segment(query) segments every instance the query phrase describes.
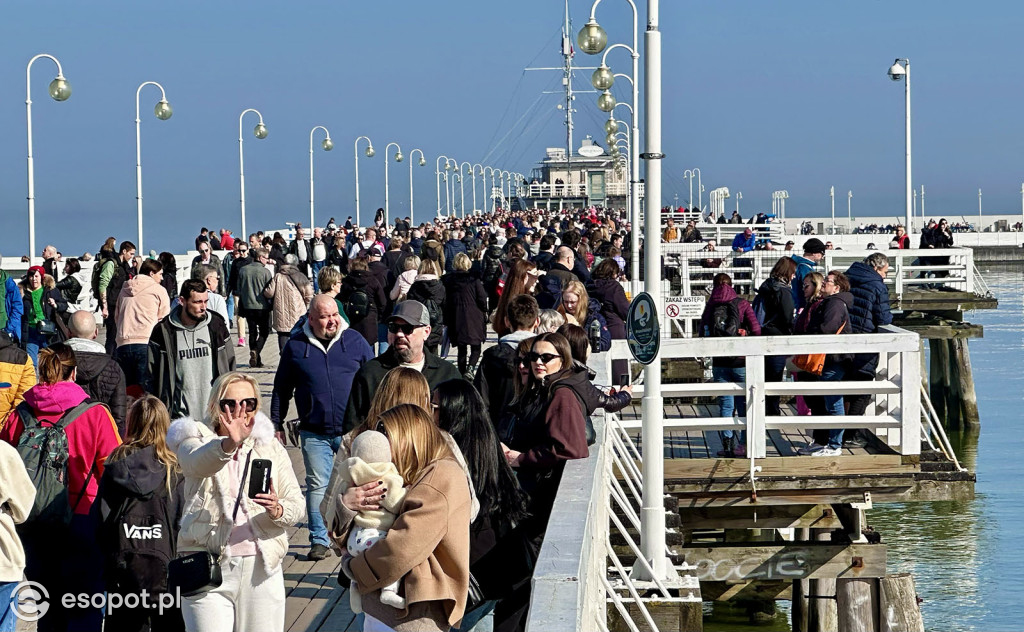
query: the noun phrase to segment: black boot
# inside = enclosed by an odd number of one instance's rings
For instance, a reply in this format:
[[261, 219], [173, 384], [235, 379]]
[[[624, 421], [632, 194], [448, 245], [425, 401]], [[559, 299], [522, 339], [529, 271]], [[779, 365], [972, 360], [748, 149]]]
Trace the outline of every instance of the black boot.
[[734, 452], [735, 444], [735, 436], [726, 437], [722, 436], [723, 450], [718, 451], [717, 456], [721, 457], [734, 458], [735, 456]]

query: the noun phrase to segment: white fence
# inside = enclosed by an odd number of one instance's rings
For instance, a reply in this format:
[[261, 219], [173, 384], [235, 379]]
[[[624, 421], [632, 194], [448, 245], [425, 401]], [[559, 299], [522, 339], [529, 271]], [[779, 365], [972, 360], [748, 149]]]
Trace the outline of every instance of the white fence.
[[[902, 329], [888, 325], [882, 333], [870, 334], [701, 338], [661, 340], [662, 358], [689, 358], [744, 357], [746, 374], [744, 382], [662, 384], [662, 397], [697, 397], [746, 396], [746, 412], [736, 417], [691, 418], [666, 420], [665, 429], [712, 431], [721, 430], [747, 430], [748, 454], [751, 460], [765, 458], [767, 430], [794, 429], [868, 428], [899, 454], [912, 455], [920, 453], [921, 435], [921, 402], [919, 388], [921, 376], [919, 335]], [[764, 360], [766, 356], [788, 356], [818, 353], [846, 354], [857, 353], [881, 354], [874, 381], [765, 382]], [[871, 395], [872, 401], [863, 416], [767, 416], [765, 406], [765, 396], [822, 395]], [[614, 341], [606, 360], [630, 358], [626, 341]], [[634, 399], [643, 398], [643, 385], [634, 385]], [[641, 421], [622, 422], [627, 428], [640, 428]]]

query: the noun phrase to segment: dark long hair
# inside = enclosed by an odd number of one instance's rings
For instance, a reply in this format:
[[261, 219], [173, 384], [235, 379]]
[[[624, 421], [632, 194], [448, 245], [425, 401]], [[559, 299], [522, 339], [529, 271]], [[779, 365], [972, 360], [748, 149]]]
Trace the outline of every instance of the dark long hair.
[[484, 402], [474, 386], [465, 380], [457, 379], [440, 383], [435, 390], [439, 404], [438, 426], [450, 434], [464, 455], [480, 506], [480, 515], [487, 516], [493, 515], [500, 516], [514, 524], [520, 522], [527, 514], [527, 496], [522, 490], [505, 458]]

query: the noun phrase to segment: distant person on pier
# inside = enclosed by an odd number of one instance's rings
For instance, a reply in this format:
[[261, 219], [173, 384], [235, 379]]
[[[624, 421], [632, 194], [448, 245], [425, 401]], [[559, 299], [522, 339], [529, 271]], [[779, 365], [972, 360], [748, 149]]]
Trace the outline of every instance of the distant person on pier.
[[310, 267], [313, 261], [312, 256], [312, 248], [310, 239], [305, 238], [305, 230], [301, 228], [297, 228], [295, 233], [296, 237], [288, 246], [286, 253], [296, 257], [296, 263], [292, 264], [296, 266], [302, 274], [308, 276]]
[[804, 277], [815, 269], [819, 262], [823, 261], [826, 245], [819, 239], [811, 237], [803, 244], [803, 256], [792, 255], [792, 259], [797, 263], [796, 274], [792, 283], [794, 303], [798, 311], [807, 306], [802, 283]]
[[312, 283], [299, 269], [299, 261], [296, 255], [289, 253], [286, 257], [286, 264], [281, 267], [263, 291], [263, 296], [272, 301], [272, 328], [277, 334], [279, 351], [283, 350], [291, 335], [292, 328], [306, 312], [314, 295]]
[[121, 368], [113, 358], [107, 354], [103, 345], [97, 342], [98, 332], [94, 314], [86, 310], [80, 310], [71, 315], [68, 326], [70, 335], [67, 344], [74, 352], [77, 364], [75, 382], [93, 399], [107, 405], [116, 424], [120, 435], [124, 436], [126, 432], [127, 397], [125, 376]]
[[742, 224], [742, 218], [738, 212], [739, 211], [734, 211], [731, 216], [728, 223], [733, 224]]
[[[699, 333], [701, 337], [728, 337], [754, 335], [761, 335], [761, 327], [749, 302], [738, 296], [733, 288], [732, 279], [727, 273], [718, 273], [713, 280], [713, 289], [701, 317]], [[717, 383], [743, 383], [746, 379], [745, 359], [741, 357], [715, 357], [712, 362], [713, 381]], [[746, 456], [745, 437], [741, 430], [738, 442], [732, 430], [722, 430], [723, 449], [718, 455], [729, 458]], [[718, 396], [721, 417], [732, 418], [734, 411], [741, 417], [746, 415], [746, 398], [741, 396]]]
[[752, 229], [748, 227], [742, 233], [738, 233], [734, 238], [731, 245], [732, 251], [738, 253], [749, 252], [755, 249], [756, 241]]
[[675, 226], [673, 218], [668, 218], [664, 232], [663, 230], [662, 240], [663, 242], [672, 243], [679, 241], [679, 235], [678, 230]]
[[[753, 307], [761, 325], [762, 335], [773, 336], [788, 336], [794, 333], [795, 308], [791, 285], [796, 273], [796, 263], [792, 258], [782, 257], [775, 264], [769, 274], [769, 278], [758, 288]], [[782, 382], [787, 356], [765, 356], [765, 382]], [[779, 396], [766, 396], [766, 415], [781, 415], [780, 400]]]
[[148, 369], [148, 354], [150, 337], [157, 324], [170, 313], [171, 300], [162, 284], [163, 266], [156, 260], [145, 260], [141, 266], [139, 275], [125, 283], [117, 303], [116, 320], [118, 325], [117, 344], [114, 357], [124, 373], [127, 387], [139, 387], [143, 391], [150, 392]]
[[[201, 266], [205, 265], [212, 266], [218, 269], [222, 269], [222, 263], [219, 256], [213, 253], [213, 246], [209, 243], [200, 243], [198, 249], [199, 253], [192, 261], [190, 271], [190, 278], [197, 279], [201, 279], [202, 271]], [[223, 280], [218, 280], [218, 290], [223, 296], [224, 290], [224, 284]]]
[[697, 229], [695, 220], [690, 220], [683, 232], [681, 241], [684, 243], [698, 243], [704, 241], [701, 232]]
[[897, 225], [896, 229], [896, 233], [892, 240], [898, 245], [895, 246], [899, 249], [908, 249], [911, 247], [910, 242], [910, 238], [905, 229], [902, 225]]
[[263, 296], [263, 292], [274, 276], [267, 267], [268, 253], [266, 249], [260, 248], [252, 251], [255, 258], [253, 263], [240, 268], [236, 288], [239, 299], [239, 315], [247, 320], [250, 355], [250, 367], [257, 368], [262, 366], [261, 353], [270, 333], [271, 302]]
[[117, 252], [107, 246], [113, 238], [109, 238], [99, 253], [92, 277], [92, 289], [99, 304], [106, 331], [105, 347], [108, 354], [112, 354], [116, 348], [117, 324], [115, 316], [117, 300], [125, 283], [136, 275], [136, 271], [131, 264], [135, 256], [136, 246], [130, 241], [122, 241]]

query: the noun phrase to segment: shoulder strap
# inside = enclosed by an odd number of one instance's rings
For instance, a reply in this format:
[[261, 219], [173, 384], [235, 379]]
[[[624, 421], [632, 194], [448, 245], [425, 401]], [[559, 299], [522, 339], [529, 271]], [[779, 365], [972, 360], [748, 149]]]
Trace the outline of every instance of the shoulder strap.
[[239, 489], [236, 499], [236, 501], [232, 516], [232, 523], [234, 523], [237, 513], [239, 509], [245, 484], [247, 478], [252, 452], [251, 448], [247, 454], [247, 456], [240, 482]]
[[88, 398], [76, 406], [66, 411], [54, 425], [54, 427], [59, 428], [63, 430], [74, 421], [95, 405], [101, 405], [90, 398]]

